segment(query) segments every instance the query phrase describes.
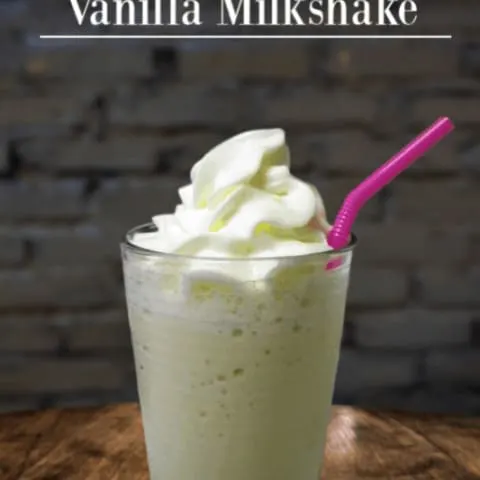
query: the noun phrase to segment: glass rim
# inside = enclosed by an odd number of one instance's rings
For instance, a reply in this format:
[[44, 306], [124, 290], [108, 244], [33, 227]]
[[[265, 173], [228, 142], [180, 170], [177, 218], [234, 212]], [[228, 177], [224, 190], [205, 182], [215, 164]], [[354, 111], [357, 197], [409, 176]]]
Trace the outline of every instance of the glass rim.
[[122, 242], [127, 248], [137, 253], [164, 258], [169, 258], [177, 260], [194, 260], [216, 262], [220, 263], [229, 262], [244, 262], [253, 261], [257, 262], [266, 261], [277, 261], [300, 260], [316, 258], [327, 258], [352, 252], [357, 244], [357, 238], [352, 231], [349, 244], [341, 249], [335, 250], [331, 250], [294, 255], [275, 256], [263, 257], [218, 257], [191, 255], [186, 255], [175, 253], [153, 250], [136, 245], [132, 241], [133, 236], [137, 233], [149, 233], [145, 230], [155, 228], [154, 222], [150, 222], [134, 227], [127, 231]]

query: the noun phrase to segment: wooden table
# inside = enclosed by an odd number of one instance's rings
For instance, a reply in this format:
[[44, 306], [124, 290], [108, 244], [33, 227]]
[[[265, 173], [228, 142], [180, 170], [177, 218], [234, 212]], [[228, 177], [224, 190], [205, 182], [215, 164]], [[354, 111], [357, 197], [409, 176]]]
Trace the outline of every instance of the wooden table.
[[[125, 404], [95, 409], [67, 410], [54, 410], [32, 413], [19, 413], [0, 416], [0, 480], [148, 480], [141, 422], [137, 405]], [[413, 415], [372, 412], [346, 407], [336, 407], [330, 424], [324, 478], [330, 480], [374, 479], [379, 480], [480, 480], [480, 419]]]

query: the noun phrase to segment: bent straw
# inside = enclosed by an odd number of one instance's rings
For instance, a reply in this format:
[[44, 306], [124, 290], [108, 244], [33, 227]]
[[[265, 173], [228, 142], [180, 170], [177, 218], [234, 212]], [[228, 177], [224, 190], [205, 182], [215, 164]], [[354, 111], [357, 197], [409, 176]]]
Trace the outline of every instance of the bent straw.
[[398, 153], [376, 170], [347, 195], [335, 219], [333, 226], [327, 236], [327, 243], [334, 249], [341, 249], [349, 243], [351, 228], [360, 210], [364, 204], [414, 162], [422, 156], [453, 130], [454, 126], [450, 119], [446, 117], [441, 117], [433, 124], [407, 145]]

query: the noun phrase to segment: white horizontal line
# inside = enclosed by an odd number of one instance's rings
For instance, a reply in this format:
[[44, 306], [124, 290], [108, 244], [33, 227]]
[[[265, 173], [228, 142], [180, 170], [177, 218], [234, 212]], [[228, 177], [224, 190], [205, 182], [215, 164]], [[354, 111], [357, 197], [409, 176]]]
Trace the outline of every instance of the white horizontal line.
[[453, 35], [448, 35], [40, 35], [39, 39], [133, 39], [205, 39], [209, 40], [232, 39], [240, 40], [255, 39], [342, 39], [435, 39], [452, 39]]

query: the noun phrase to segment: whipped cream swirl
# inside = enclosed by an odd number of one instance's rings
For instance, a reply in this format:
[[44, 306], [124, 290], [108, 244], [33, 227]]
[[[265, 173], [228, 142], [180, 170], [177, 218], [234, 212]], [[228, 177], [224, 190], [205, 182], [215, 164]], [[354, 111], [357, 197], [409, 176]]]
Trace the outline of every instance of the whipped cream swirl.
[[157, 231], [149, 233], [139, 233], [134, 236], [133, 243], [139, 246], [153, 251], [200, 257], [228, 258], [293, 256], [329, 250], [326, 240], [326, 232], [329, 228], [322, 199], [315, 188], [290, 174], [290, 154], [285, 139], [285, 132], [281, 129], [266, 129], [246, 132], [233, 137], [215, 147], [192, 167], [190, 184], [179, 189], [180, 203], [173, 214], [165, 214], [152, 217]]

